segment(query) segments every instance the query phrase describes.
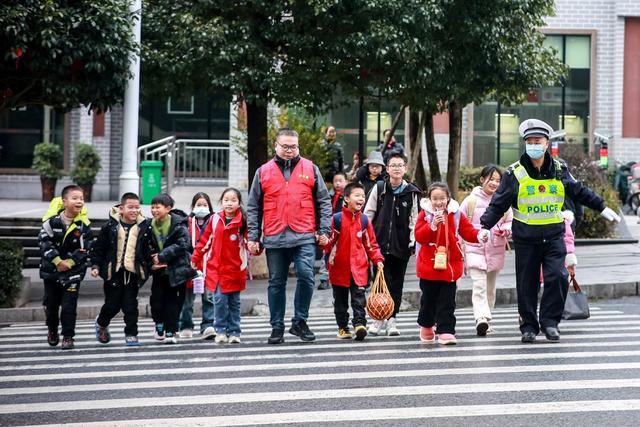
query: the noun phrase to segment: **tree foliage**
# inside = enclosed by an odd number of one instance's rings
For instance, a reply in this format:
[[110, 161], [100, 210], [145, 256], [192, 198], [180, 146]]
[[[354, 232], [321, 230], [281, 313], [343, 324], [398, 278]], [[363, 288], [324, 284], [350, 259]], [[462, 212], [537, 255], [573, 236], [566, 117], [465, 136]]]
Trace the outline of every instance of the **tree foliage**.
[[0, 111], [31, 104], [45, 104], [63, 110], [68, 110], [85, 104], [101, 112], [122, 101], [127, 82], [130, 77], [129, 66], [131, 58], [137, 48], [132, 38], [133, 16], [129, 13], [129, 0], [78, 0], [74, 1], [52, 0], [7, 0], [0, 3]]
[[248, 124], [249, 178], [267, 155], [267, 121], [266, 106], [269, 102], [302, 107], [314, 113], [334, 106], [338, 99], [380, 96], [428, 113], [450, 110], [452, 114], [449, 168], [449, 183], [456, 187], [460, 158], [461, 110], [467, 104], [493, 96], [504, 102], [516, 102], [530, 89], [557, 80], [564, 70], [551, 51], [542, 47], [543, 35], [537, 30], [544, 25], [543, 17], [553, 13], [553, 0], [497, 0], [489, 2], [470, 0], [310, 0], [240, 0], [232, 2], [223, 0], [173, 1], [150, 0], [145, 3], [143, 26], [143, 68], [145, 91], [162, 95], [181, 93], [186, 90], [227, 90], [247, 102]]

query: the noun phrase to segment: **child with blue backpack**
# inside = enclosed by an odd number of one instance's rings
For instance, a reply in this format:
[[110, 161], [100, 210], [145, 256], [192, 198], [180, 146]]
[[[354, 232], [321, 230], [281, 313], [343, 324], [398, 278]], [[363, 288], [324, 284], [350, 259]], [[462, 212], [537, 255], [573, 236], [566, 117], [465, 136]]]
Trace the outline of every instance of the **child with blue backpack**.
[[330, 283], [332, 284], [334, 299], [334, 312], [339, 330], [337, 336], [341, 339], [349, 339], [353, 337], [348, 325], [349, 319], [348, 308], [350, 295], [353, 314], [353, 322], [356, 340], [361, 341], [367, 336], [365, 305], [365, 287], [368, 282], [368, 272], [369, 260], [373, 261], [379, 269], [383, 268], [384, 259], [378, 246], [372, 225], [367, 216], [361, 212], [366, 200], [363, 186], [358, 183], [350, 183], [344, 189], [344, 199], [346, 206], [333, 216], [331, 237], [324, 251], [329, 254], [328, 264]]
[[420, 326], [420, 339], [424, 342], [435, 342], [436, 338], [434, 328], [437, 324], [438, 342], [443, 345], [456, 344], [455, 329], [456, 321], [455, 312], [456, 281], [462, 276], [464, 268], [463, 254], [457, 243], [458, 235], [465, 241], [478, 243], [478, 231], [465, 216], [461, 214], [458, 203], [452, 198], [447, 183], [435, 182], [428, 187], [427, 197], [421, 201], [422, 210], [419, 214], [415, 229], [416, 240], [421, 246], [418, 251], [416, 266], [422, 292], [418, 322]]

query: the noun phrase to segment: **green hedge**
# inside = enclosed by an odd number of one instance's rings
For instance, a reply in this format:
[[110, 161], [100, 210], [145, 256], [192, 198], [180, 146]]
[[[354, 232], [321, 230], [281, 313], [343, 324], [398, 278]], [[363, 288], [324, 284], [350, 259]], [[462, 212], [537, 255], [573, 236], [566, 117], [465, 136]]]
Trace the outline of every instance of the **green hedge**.
[[22, 247], [13, 242], [4, 240], [0, 240], [0, 307], [11, 307], [19, 293], [22, 285], [22, 269], [24, 254]]
[[[570, 143], [566, 143], [561, 145], [560, 157], [567, 162], [570, 171], [572, 175], [586, 186], [604, 198], [607, 206], [618, 212], [620, 206], [617, 193], [612, 186], [606, 173], [592, 160], [584, 154], [584, 150], [581, 144]], [[608, 221], [601, 217], [600, 213], [586, 207], [585, 206], [583, 219], [576, 230], [576, 238], [611, 238], [616, 237], [616, 223]]]

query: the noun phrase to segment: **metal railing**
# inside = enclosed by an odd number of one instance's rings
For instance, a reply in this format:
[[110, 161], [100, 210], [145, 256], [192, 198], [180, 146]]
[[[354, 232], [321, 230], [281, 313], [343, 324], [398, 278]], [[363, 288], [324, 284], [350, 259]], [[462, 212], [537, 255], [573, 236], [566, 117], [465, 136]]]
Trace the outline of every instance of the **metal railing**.
[[142, 160], [159, 160], [165, 163], [165, 171], [163, 183], [163, 189], [169, 193], [175, 185], [224, 184], [228, 183], [229, 163], [229, 140], [199, 139], [176, 139], [174, 135], [140, 146], [138, 150], [138, 168]]

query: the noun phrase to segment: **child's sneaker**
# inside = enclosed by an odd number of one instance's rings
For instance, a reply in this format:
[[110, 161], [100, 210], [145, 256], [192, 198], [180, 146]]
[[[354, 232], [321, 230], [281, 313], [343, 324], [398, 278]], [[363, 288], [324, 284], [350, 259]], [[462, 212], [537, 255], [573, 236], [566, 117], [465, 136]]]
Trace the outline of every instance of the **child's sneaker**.
[[229, 341], [227, 336], [223, 333], [217, 333], [216, 337], [215, 338], [215, 342], [221, 344], [226, 343]]
[[139, 346], [140, 344], [137, 336], [127, 335], [125, 338], [125, 342], [126, 346]]
[[386, 328], [387, 322], [383, 320], [382, 321], [378, 320], [379, 321], [374, 321], [372, 325], [370, 326], [369, 327], [369, 331], [368, 329], [369, 334], [376, 336], [376, 335], [380, 334], [381, 331], [384, 330], [386, 331]]
[[455, 336], [456, 335], [445, 333], [443, 334], [439, 334], [438, 341], [439, 344], [444, 345], [453, 345], [457, 344], [457, 340]]
[[62, 341], [62, 347], [61, 345], [62, 350], [67, 350], [74, 349], [74, 339], [71, 337], [67, 337], [65, 336]]
[[57, 331], [49, 330], [48, 332], [47, 341], [50, 346], [55, 347], [59, 342], [59, 335]]
[[154, 338], [155, 340], [160, 341], [164, 341], [165, 339], [165, 335], [164, 328], [162, 323], [159, 323], [155, 325]]
[[240, 344], [241, 342], [241, 340], [239, 336], [231, 336], [228, 338], [228, 342], [231, 344]]
[[355, 326], [355, 340], [358, 341], [363, 341], [365, 338], [367, 334], [367, 330], [365, 326], [359, 324]]
[[399, 329], [398, 331], [396, 319], [397, 318], [393, 317], [387, 320], [387, 335], [392, 336], [399, 336], [400, 334]]
[[487, 332], [489, 328], [489, 324], [486, 318], [482, 317], [476, 320], [476, 331], [478, 336], [486, 336]]
[[193, 333], [192, 329], [191, 329], [185, 328], [187, 329], [184, 329], [179, 332], [179, 336], [182, 338], [191, 338], [193, 337]]
[[337, 338], [342, 339], [350, 339], [352, 338], [352, 334], [349, 329], [348, 327], [346, 328], [339, 328], [337, 335]]
[[164, 335], [164, 343], [167, 344], [177, 344], [178, 342], [178, 340], [175, 334], [170, 332], [166, 332]]
[[495, 329], [493, 328], [491, 324], [489, 324], [489, 326], [486, 332], [487, 335], [491, 335], [491, 334], [495, 333]]
[[95, 333], [97, 341], [103, 344], [107, 344], [110, 340], [110, 333], [108, 327], [103, 327], [99, 325], [96, 317], [96, 320], [94, 324]]
[[202, 340], [211, 340], [215, 338], [216, 337], [216, 333], [214, 328], [210, 326], [206, 328], [205, 329], [202, 333]]
[[426, 342], [431, 343], [435, 342], [435, 335], [434, 328], [432, 327], [421, 327], [420, 330], [420, 339], [422, 342]]

